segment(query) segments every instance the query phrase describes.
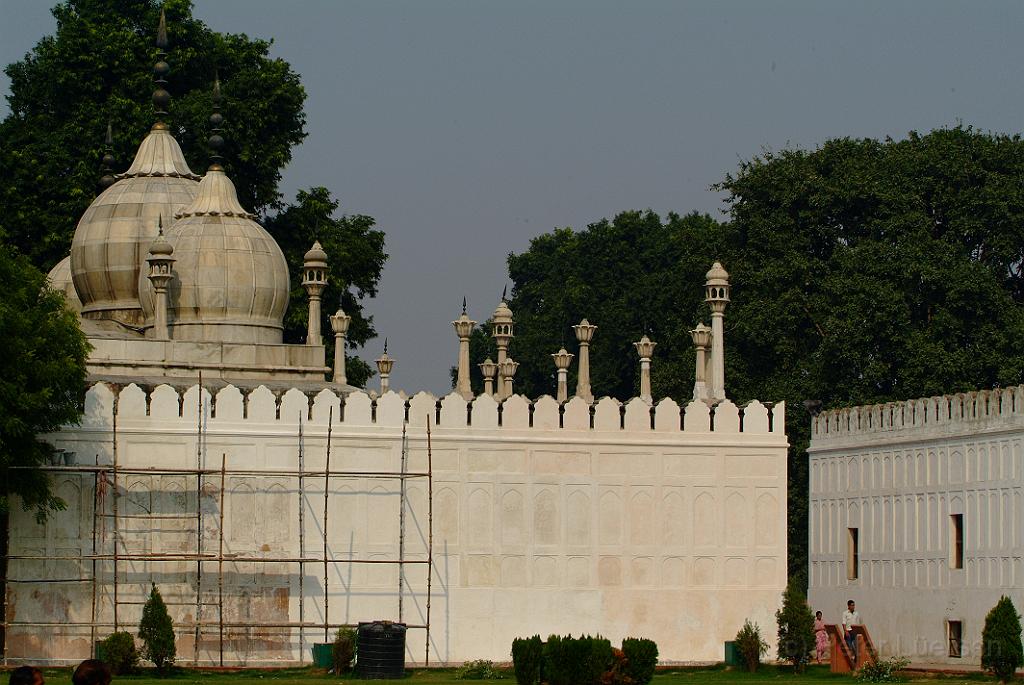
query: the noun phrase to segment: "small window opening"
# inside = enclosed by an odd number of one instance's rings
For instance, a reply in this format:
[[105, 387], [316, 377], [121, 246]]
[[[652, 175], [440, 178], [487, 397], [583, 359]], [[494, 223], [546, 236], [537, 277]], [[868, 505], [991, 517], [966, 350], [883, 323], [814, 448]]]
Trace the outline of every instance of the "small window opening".
[[950, 531], [951, 535], [950, 546], [950, 567], [954, 569], [963, 569], [963, 549], [964, 545], [963, 528], [963, 514], [954, 514], [950, 516]]
[[859, 532], [858, 528], [848, 528], [847, 543], [848, 541], [847, 558], [847, 576], [848, 580], [856, 580], [859, 576]]

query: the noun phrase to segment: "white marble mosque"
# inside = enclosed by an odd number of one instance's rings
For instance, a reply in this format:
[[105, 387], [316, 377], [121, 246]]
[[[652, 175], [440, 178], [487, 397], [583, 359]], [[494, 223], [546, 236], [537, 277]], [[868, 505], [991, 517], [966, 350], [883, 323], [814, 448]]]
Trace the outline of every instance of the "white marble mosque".
[[[723, 316], [729, 299], [728, 273], [716, 262], [704, 284], [713, 319], [691, 332], [698, 352], [694, 396], [685, 404], [651, 397], [650, 372], [656, 344], [645, 336], [636, 343], [641, 380], [639, 398], [594, 398], [589, 380], [589, 344], [601, 325], [584, 320], [575, 327], [579, 351], [552, 354], [558, 377], [556, 397], [528, 398], [514, 392], [514, 314], [503, 300], [491, 318], [499, 359], [482, 364], [487, 388], [476, 396], [469, 385], [469, 335], [474, 324], [464, 312], [453, 324], [458, 338], [458, 382], [447, 397], [396, 392], [388, 386], [394, 358], [379, 359], [380, 393], [347, 385], [343, 353], [348, 317], [340, 310], [330, 320], [338, 343], [333, 366], [326, 365], [318, 303], [331, 256], [315, 244], [306, 255], [303, 282], [311, 302], [306, 344], [282, 344], [282, 321], [288, 301], [289, 275], [280, 247], [244, 207], [216, 158], [203, 176], [192, 173], [163, 118], [170, 98], [163, 86], [167, 63], [157, 63], [157, 119], [125, 174], [112, 175], [78, 223], [70, 255], [49, 274], [53, 286], [64, 290], [92, 345], [85, 415], [80, 424], [46, 437], [65, 457], [52, 471], [55, 490], [69, 505], [41, 525], [19, 508], [12, 515], [7, 613], [7, 659], [57, 664], [88, 658], [94, 642], [116, 629], [135, 630], [149, 586], [159, 585], [175, 621], [179, 660], [187, 664], [291, 664], [309, 661], [309, 647], [340, 625], [381, 619], [408, 623], [407, 660], [457, 663], [473, 659], [508, 660], [512, 638], [539, 633], [601, 633], [616, 642], [627, 635], [654, 638], [665, 661], [712, 661], [748, 617], [769, 635], [786, 577], [786, 440], [783, 405], [754, 401], [740, 408], [725, 396]], [[571, 394], [565, 378], [575, 360], [579, 382]], [[216, 151], [222, 118], [214, 112], [212, 145]]]

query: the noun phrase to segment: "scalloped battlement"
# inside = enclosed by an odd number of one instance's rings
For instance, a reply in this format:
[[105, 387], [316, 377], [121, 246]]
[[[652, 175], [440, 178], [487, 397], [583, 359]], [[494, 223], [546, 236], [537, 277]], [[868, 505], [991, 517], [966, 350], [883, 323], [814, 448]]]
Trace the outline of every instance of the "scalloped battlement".
[[1007, 387], [889, 403], [842, 408], [820, 413], [812, 419], [812, 438], [815, 444], [857, 436], [897, 432], [915, 436], [923, 432], [954, 432], [968, 429], [974, 431], [980, 428], [997, 428], [1011, 425], [1019, 427], [1024, 421], [1024, 386]]
[[146, 417], [150, 420], [196, 422], [202, 404], [204, 416], [212, 423], [249, 422], [293, 424], [304, 423], [326, 425], [331, 416], [336, 424], [347, 426], [402, 426], [406, 421], [412, 430], [425, 429], [427, 417], [436, 428], [519, 430], [614, 431], [660, 433], [785, 434], [785, 404], [766, 405], [755, 400], [740, 408], [727, 399], [712, 408], [700, 400], [681, 407], [669, 397], [653, 405], [637, 397], [624, 403], [607, 396], [591, 405], [576, 397], [561, 405], [546, 395], [533, 402], [518, 394], [499, 402], [484, 394], [468, 402], [455, 392], [441, 398], [422, 391], [407, 400], [393, 391], [376, 398], [359, 391], [340, 396], [328, 388], [314, 394], [293, 388], [277, 393], [262, 385], [246, 392], [231, 384], [214, 391], [203, 387], [201, 403], [198, 384], [181, 390], [165, 384], [145, 388], [133, 383], [121, 386], [98, 381], [87, 390], [82, 427], [107, 426], [115, 412], [120, 419], [137, 419]]

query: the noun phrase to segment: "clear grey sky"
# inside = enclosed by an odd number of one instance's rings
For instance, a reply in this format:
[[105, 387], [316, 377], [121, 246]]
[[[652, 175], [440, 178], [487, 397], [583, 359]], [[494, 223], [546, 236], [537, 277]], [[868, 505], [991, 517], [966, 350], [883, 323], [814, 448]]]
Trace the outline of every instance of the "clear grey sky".
[[[325, 184], [340, 198], [345, 212], [372, 214], [386, 233], [389, 258], [377, 299], [366, 302], [382, 339], [360, 355], [374, 359], [385, 334], [397, 363], [391, 385], [411, 391], [447, 392], [458, 345], [451, 325], [466, 294], [472, 316], [482, 322], [495, 307], [507, 277], [505, 255], [526, 249], [531, 238], [559, 226], [579, 227], [626, 209], [722, 212], [721, 198], [708, 187], [764, 148], [813, 147], [835, 136], [898, 136], [962, 122], [995, 133], [1021, 130], [1024, 2], [831, 2], [674, 2], [357, 0], [196, 0], [195, 14], [216, 30], [274, 39], [273, 54], [290, 62], [307, 88], [308, 136], [284, 174], [283, 190], [290, 199], [299, 188]], [[0, 63], [18, 59], [55, 26], [48, 9], [55, 0], [0, 0]], [[551, 331], [552, 351], [558, 347], [562, 332]], [[10, 82], [0, 76], [0, 90], [7, 94]]]

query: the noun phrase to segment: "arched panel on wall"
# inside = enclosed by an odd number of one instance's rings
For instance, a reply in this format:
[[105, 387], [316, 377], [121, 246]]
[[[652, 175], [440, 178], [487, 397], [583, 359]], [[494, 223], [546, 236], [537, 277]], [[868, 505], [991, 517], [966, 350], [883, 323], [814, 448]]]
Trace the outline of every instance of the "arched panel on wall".
[[878, 489], [882, 487], [882, 462], [876, 455], [872, 460], [872, 477], [871, 488]]
[[371, 544], [388, 544], [396, 541], [397, 527], [391, 524], [399, 520], [399, 505], [400, 499], [399, 492], [395, 489], [376, 486], [371, 489], [367, 495], [366, 501], [367, 523], [367, 541]]
[[327, 425], [329, 421], [336, 425], [340, 422], [342, 417], [341, 410], [341, 400], [332, 390], [325, 388], [315, 395], [312, 405], [312, 421], [320, 425]]
[[679, 488], [665, 489], [666, 493], [663, 498], [662, 507], [662, 523], [661, 527], [663, 544], [669, 548], [683, 548], [686, 544], [686, 523], [687, 519], [684, 500]]
[[778, 501], [774, 495], [766, 492], [759, 495], [756, 502], [755, 518], [756, 522], [756, 544], [764, 546], [770, 546], [778, 543], [778, 520], [779, 514]]
[[673, 587], [685, 586], [687, 584], [685, 560], [678, 557], [668, 557], [663, 560], [662, 565], [662, 583], [664, 586]]
[[693, 568], [693, 585], [698, 586], [705, 586], [714, 585], [716, 581], [715, 575], [715, 562], [714, 558], [708, 557], [698, 557], [694, 559]]
[[435, 545], [440, 542], [442, 546], [446, 543], [452, 546], [459, 546], [459, 498], [451, 488], [443, 487], [435, 493], [434, 511], [435, 521]]
[[616, 491], [606, 491], [600, 495], [598, 519], [599, 523], [598, 531], [599, 541], [602, 545], [617, 544], [622, 544], [623, 518], [623, 510], [621, 498]]
[[356, 548], [362, 548], [365, 532], [362, 526], [357, 523], [361, 521], [359, 514], [359, 495], [348, 485], [333, 485], [328, 497], [328, 539], [337, 557], [342, 555], [351, 556]]
[[426, 489], [420, 479], [419, 484], [407, 486], [406, 497], [406, 554], [426, 553], [428, 546], [428, 510]]
[[257, 513], [255, 493], [251, 485], [245, 481], [233, 483], [228, 496], [227, 510], [228, 520], [226, 530], [231, 547], [229, 551], [236, 552], [251, 551], [255, 542], [255, 527], [252, 523], [257, 520]]
[[281, 399], [279, 413], [281, 422], [297, 426], [300, 422], [304, 424], [308, 423], [309, 417], [309, 398], [301, 391], [295, 388], [291, 388], [284, 393]]
[[719, 544], [718, 521], [715, 498], [710, 492], [702, 492], [694, 499], [694, 533], [695, 545], [699, 547], [705, 547]]
[[432, 428], [435, 424], [436, 414], [436, 398], [431, 394], [424, 391], [420, 391], [414, 395], [409, 402], [408, 415], [408, 425], [410, 430], [417, 431], [422, 431], [425, 435], [426, 427], [426, 422], [429, 418]]
[[560, 540], [560, 520], [558, 506], [557, 491], [546, 488], [539, 491], [535, 496], [533, 505], [534, 537], [534, 543], [540, 545], [557, 545]]
[[650, 493], [646, 491], [641, 491], [634, 494], [631, 499], [629, 516], [630, 526], [630, 540], [633, 545], [646, 545], [653, 544], [655, 540], [655, 529], [656, 523], [654, 501]]
[[129, 385], [122, 389], [118, 396], [118, 416], [122, 418], [137, 418], [146, 416], [146, 401], [145, 392], [134, 383], [130, 383]]
[[54, 493], [67, 504], [66, 509], [58, 511], [51, 512], [50, 517], [54, 531], [54, 537], [60, 540], [78, 540], [81, 535], [81, 518], [85, 514], [81, 493], [81, 486], [77, 479], [64, 478], [59, 481]]
[[150, 397], [150, 417], [157, 418], [163, 420], [177, 419], [179, 416], [179, 396], [176, 390], [170, 386], [162, 383], [152, 390]]
[[748, 530], [751, 524], [750, 515], [746, 498], [742, 493], [734, 491], [727, 496], [725, 511], [726, 529], [725, 544], [729, 547], [742, 547], [747, 545], [749, 541]]
[[266, 545], [279, 550], [290, 537], [289, 524], [297, 515], [291, 501], [289, 494], [280, 483], [273, 483], [267, 489], [263, 496], [264, 500], [260, 513], [262, 518], [261, 525], [257, 527], [256, 535], [259, 548], [264, 550]]
[[851, 457], [847, 463], [848, 472], [847, 477], [848, 488], [851, 490], [857, 490], [861, 488], [859, 468], [859, 460], [855, 457]]
[[949, 477], [950, 483], [958, 484], [964, 482], [965, 477], [964, 468], [965, 464], [962, 452], [958, 449], [954, 449], [950, 454], [949, 465]]
[[504, 545], [517, 546], [526, 544], [527, 540], [525, 528], [525, 515], [524, 500], [522, 495], [517, 489], [510, 489], [503, 494], [501, 500], [501, 511], [500, 515], [501, 525], [501, 543]]
[[372, 402], [369, 396], [365, 392], [357, 391], [344, 396], [344, 424], [347, 426], [367, 426], [372, 424]]
[[572, 491], [569, 495], [567, 501], [567, 544], [571, 545], [588, 546], [592, 543], [591, 532], [591, 499], [585, 491], [577, 489]]
[[466, 545], [475, 548], [486, 548], [491, 545], [493, 537], [493, 529], [490, 493], [486, 490], [478, 487], [471, 491], [467, 500], [467, 513], [466, 526], [467, 534]]

